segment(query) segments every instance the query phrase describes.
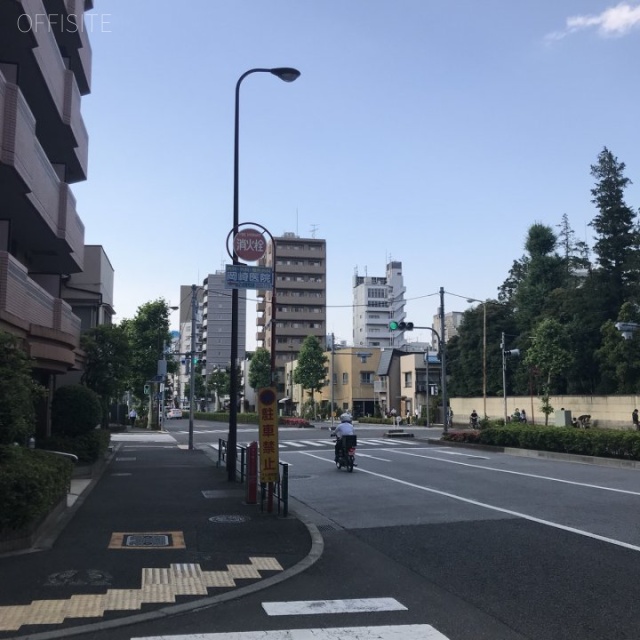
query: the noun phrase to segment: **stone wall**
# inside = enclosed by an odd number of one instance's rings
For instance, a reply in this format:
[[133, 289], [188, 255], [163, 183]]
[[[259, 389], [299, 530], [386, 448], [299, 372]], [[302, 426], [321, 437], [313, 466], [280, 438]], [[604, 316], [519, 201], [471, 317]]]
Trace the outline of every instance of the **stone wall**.
[[[550, 404], [555, 411], [549, 417], [549, 425], [555, 425], [555, 412], [563, 408], [571, 413], [574, 418], [584, 414], [591, 415], [591, 424], [602, 428], [632, 429], [631, 414], [634, 408], [640, 407], [640, 396], [630, 395], [624, 396], [550, 396]], [[544, 424], [545, 417], [541, 410], [542, 403], [540, 397], [520, 396], [507, 397], [507, 414], [511, 415], [516, 408], [525, 409], [527, 413], [528, 421], [537, 424]], [[450, 398], [450, 405], [454, 413], [453, 424], [458, 426], [467, 425], [471, 411], [475, 409], [481, 418], [484, 413], [484, 402], [482, 397], [474, 398]], [[486, 399], [486, 414], [491, 419], [503, 418], [504, 414], [504, 399], [500, 397], [492, 397]]]

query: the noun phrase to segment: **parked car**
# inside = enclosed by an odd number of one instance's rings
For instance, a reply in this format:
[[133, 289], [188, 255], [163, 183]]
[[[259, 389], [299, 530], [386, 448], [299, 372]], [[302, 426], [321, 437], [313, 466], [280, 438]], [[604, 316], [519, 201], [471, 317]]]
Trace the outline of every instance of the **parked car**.
[[182, 419], [182, 410], [178, 408], [173, 408], [166, 411], [166, 419]]

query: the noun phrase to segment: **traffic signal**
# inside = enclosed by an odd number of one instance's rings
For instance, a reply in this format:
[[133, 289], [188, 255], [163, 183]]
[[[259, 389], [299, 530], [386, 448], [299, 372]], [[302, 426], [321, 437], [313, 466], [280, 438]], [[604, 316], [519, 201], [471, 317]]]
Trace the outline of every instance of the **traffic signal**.
[[505, 349], [504, 354], [506, 357], [513, 356], [519, 356], [520, 354], [520, 350], [518, 349], [515, 349], [511, 350], [506, 350]]
[[402, 322], [391, 321], [389, 324], [389, 329], [392, 331], [412, 331], [414, 328], [414, 324], [411, 322]]
[[150, 390], [150, 386], [149, 384], [145, 384], [144, 387], [144, 393], [145, 395], [149, 395]]

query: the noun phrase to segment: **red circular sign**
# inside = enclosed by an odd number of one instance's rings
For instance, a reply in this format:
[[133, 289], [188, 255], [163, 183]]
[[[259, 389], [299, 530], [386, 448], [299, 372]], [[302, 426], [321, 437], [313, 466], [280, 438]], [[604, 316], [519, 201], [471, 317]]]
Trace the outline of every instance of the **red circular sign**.
[[266, 241], [262, 233], [255, 229], [240, 230], [235, 236], [233, 244], [236, 255], [240, 258], [246, 261], [256, 261], [263, 257], [266, 251]]

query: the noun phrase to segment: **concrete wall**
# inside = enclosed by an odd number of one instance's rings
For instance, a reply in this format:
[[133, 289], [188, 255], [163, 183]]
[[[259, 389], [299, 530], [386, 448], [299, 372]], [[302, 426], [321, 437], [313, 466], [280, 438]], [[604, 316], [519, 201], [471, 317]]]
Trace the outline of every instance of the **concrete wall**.
[[[555, 411], [563, 408], [571, 413], [575, 417], [585, 414], [590, 414], [592, 424], [603, 428], [631, 429], [632, 425], [631, 416], [633, 409], [640, 406], [640, 396], [628, 395], [624, 396], [550, 396], [550, 403], [554, 411], [549, 417], [549, 424], [553, 425], [555, 421]], [[544, 415], [541, 410], [542, 403], [540, 397], [519, 396], [507, 397], [507, 412], [510, 416], [516, 408], [525, 408], [529, 423], [544, 424]], [[454, 425], [462, 426], [468, 424], [470, 412], [475, 409], [481, 418], [484, 412], [482, 397], [477, 398], [450, 398], [450, 404], [454, 413]], [[494, 419], [504, 417], [504, 398], [491, 397], [486, 400], [486, 412], [489, 418]]]

